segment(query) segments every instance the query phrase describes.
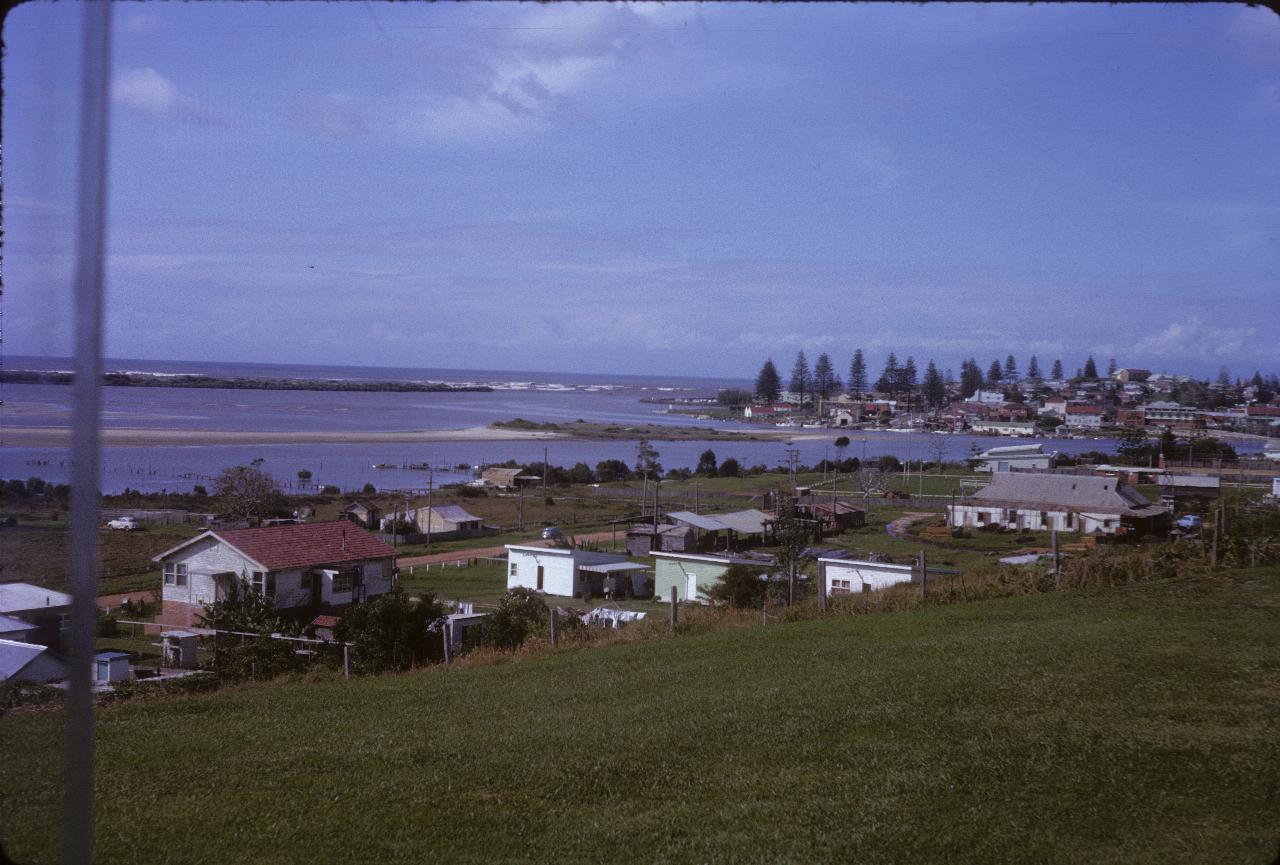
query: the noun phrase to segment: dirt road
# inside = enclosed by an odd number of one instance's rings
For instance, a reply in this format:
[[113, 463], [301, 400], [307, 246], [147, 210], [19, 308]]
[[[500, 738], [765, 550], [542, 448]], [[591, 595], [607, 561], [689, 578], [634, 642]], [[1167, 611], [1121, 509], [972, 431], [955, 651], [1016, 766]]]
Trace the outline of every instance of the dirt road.
[[938, 513], [932, 512], [909, 512], [896, 519], [886, 525], [886, 531], [890, 536], [901, 539], [906, 539], [906, 532], [909, 525], [923, 519], [936, 517]]

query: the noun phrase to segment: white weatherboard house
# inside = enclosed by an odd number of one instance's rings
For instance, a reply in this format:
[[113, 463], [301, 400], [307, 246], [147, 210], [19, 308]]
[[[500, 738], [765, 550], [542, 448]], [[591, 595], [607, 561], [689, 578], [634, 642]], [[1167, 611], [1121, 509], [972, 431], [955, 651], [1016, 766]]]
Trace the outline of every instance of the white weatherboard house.
[[912, 582], [916, 572], [912, 566], [847, 559], [819, 557], [818, 562], [820, 577], [824, 582], [828, 596], [874, 591], [898, 584]]
[[948, 525], [975, 529], [991, 525], [1008, 529], [1042, 531], [1051, 530], [1098, 534], [1151, 533], [1168, 528], [1169, 508], [1153, 504], [1133, 488], [1113, 478], [1076, 475], [1008, 472], [995, 472], [990, 484], [970, 497], [948, 506]]
[[278, 610], [339, 609], [390, 591], [394, 575], [396, 550], [350, 521], [343, 521], [207, 531], [153, 558], [163, 566], [161, 623], [190, 627], [207, 605], [227, 596], [241, 581], [265, 596]]
[[1057, 452], [1045, 453], [1041, 445], [1017, 445], [991, 448], [969, 459], [975, 472], [1001, 472], [1013, 470], [1042, 469], [1052, 469], [1058, 456]]
[[553, 547], [507, 545], [508, 558], [507, 579], [508, 589], [523, 587], [557, 596], [578, 597], [585, 586], [598, 587], [607, 573], [643, 572], [648, 569], [643, 565], [631, 563], [626, 555]]

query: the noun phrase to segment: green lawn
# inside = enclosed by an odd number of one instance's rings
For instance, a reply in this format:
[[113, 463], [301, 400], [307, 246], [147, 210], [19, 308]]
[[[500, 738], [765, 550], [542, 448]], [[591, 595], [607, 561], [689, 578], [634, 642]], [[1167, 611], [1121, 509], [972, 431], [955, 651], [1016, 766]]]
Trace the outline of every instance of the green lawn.
[[[261, 684], [205, 695], [100, 708], [97, 749], [97, 860], [104, 862], [538, 862], [1187, 863], [1270, 862], [1277, 850], [1280, 792], [1280, 568], [1210, 579], [1137, 585], [1097, 592], [1042, 595], [915, 611], [738, 628], [531, 657], [513, 662], [351, 681]], [[61, 716], [47, 711], [0, 717], [0, 835], [10, 857], [27, 864], [56, 861]]]

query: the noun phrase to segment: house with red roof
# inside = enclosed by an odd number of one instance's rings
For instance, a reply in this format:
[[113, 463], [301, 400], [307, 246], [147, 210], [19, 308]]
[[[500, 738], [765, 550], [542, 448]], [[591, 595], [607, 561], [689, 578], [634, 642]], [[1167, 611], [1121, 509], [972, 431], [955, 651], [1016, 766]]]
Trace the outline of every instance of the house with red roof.
[[209, 530], [153, 558], [162, 568], [162, 610], [158, 622], [190, 627], [203, 612], [203, 608], [243, 586], [260, 593], [282, 612], [331, 613], [391, 591], [395, 570], [396, 550], [349, 520], [248, 528]]

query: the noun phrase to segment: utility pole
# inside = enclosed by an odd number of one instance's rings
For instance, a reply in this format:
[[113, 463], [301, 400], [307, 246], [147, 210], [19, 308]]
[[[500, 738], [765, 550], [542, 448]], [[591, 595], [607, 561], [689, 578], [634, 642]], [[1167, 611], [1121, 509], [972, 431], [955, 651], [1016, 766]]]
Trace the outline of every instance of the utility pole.
[[695, 500], [694, 505], [694, 510], [695, 514], [700, 514], [700, 495], [699, 484], [698, 480], [693, 482]]
[[1052, 560], [1055, 590], [1060, 590], [1061, 582], [1060, 557], [1059, 550], [1057, 529], [1055, 528], [1051, 533]]
[[927, 593], [927, 561], [925, 548], [921, 548], [919, 555], [919, 560], [921, 576], [921, 598], [924, 599]]
[[518, 530], [523, 532], [523, 515], [524, 489], [524, 485], [517, 481], [518, 491], [519, 491], [518, 508]]
[[548, 459], [548, 449], [544, 446], [544, 461], [542, 481], [542, 494], [545, 501], [547, 489]]

